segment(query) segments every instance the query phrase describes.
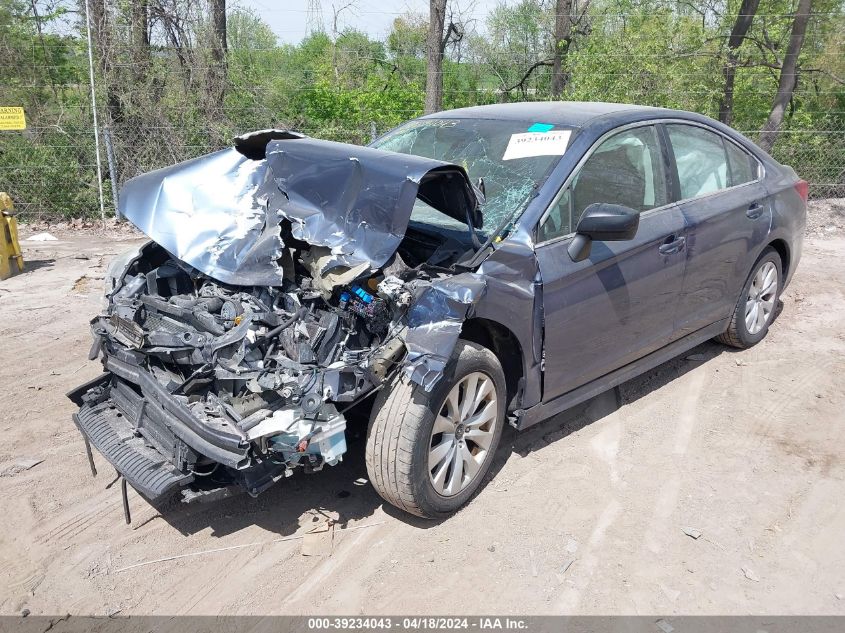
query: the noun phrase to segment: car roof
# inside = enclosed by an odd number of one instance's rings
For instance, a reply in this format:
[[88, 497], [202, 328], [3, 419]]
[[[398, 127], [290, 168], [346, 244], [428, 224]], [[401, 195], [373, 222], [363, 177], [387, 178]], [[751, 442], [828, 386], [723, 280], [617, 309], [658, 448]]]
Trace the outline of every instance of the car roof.
[[482, 119], [552, 124], [556, 126], [575, 128], [589, 133], [593, 140], [602, 134], [619, 126], [642, 121], [664, 119], [681, 119], [704, 124], [726, 135], [743, 146], [760, 160], [771, 165], [779, 164], [752, 141], [730, 127], [702, 114], [681, 110], [640, 105], [602, 102], [556, 101], [533, 101], [475, 106], [442, 111], [420, 117], [420, 119]]
[[638, 120], [641, 115], [653, 115], [659, 112], [668, 115], [688, 114], [681, 111], [629, 104], [594, 102], [557, 101], [559, 102], [524, 102], [475, 106], [444, 111], [431, 114], [421, 118], [469, 118], [526, 121], [552, 124], [569, 127], [585, 127], [591, 120], [607, 115], [619, 115], [619, 123]]

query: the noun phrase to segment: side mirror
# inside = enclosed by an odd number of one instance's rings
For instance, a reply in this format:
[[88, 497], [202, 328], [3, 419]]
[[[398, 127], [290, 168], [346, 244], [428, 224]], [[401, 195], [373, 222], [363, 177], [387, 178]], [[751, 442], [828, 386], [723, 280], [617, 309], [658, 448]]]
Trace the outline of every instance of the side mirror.
[[637, 232], [639, 221], [639, 214], [635, 210], [625, 206], [605, 203], [593, 203], [586, 208], [576, 228], [576, 234], [568, 248], [568, 253], [573, 262], [578, 262], [584, 260], [590, 255], [592, 241], [623, 241], [633, 239]]

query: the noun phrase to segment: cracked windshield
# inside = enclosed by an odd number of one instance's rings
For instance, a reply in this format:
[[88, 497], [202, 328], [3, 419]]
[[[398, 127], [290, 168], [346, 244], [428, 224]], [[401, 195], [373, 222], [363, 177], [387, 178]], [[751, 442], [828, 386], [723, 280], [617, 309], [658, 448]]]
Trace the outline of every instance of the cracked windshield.
[[[484, 191], [486, 201], [482, 205], [484, 224], [483, 232], [488, 234], [520, 214], [537, 188], [543, 183], [561, 156], [537, 156], [502, 160], [512, 136], [526, 132], [533, 122], [485, 119], [423, 119], [409, 122], [377, 140], [372, 146], [381, 149], [431, 158], [460, 165], [466, 170], [472, 182]], [[417, 200], [411, 217], [414, 221], [454, 228], [463, 228], [467, 226]]]

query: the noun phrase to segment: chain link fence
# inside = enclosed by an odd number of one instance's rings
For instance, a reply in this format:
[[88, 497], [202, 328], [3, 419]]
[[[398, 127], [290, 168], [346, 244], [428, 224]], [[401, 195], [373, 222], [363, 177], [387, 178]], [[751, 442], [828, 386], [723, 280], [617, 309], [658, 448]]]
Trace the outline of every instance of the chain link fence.
[[[22, 222], [54, 222], [95, 215], [99, 209], [96, 156], [93, 124], [66, 130], [60, 126], [32, 126], [24, 133], [0, 132], [3, 160], [0, 166], [0, 189], [11, 193]], [[103, 125], [100, 130], [100, 149], [103, 168], [103, 205], [108, 216], [114, 215], [119, 187], [128, 179], [145, 172], [197, 157], [227, 146], [228, 142], [207, 138], [189, 138], [177, 124], [150, 126], [142, 124]], [[809, 182], [811, 198], [845, 197], [845, 128], [834, 129], [784, 129], [772, 153], [777, 160], [794, 168], [800, 176]], [[364, 144], [388, 130], [373, 121], [370, 125], [316, 129], [298, 128], [304, 133], [342, 142]], [[252, 129], [232, 123], [232, 135]], [[743, 130], [745, 135], [754, 140], [759, 130]], [[269, 119], [262, 127], [287, 126]]]
[[[85, 40], [66, 36], [53, 39], [33, 38], [16, 57], [17, 73], [0, 93], [0, 105], [25, 105], [28, 125], [25, 131], [0, 131], [0, 189], [10, 192], [23, 222], [55, 222], [77, 217], [98, 217], [102, 205], [107, 215], [114, 215], [118, 188], [131, 177], [229, 146], [233, 135], [270, 126], [294, 129], [316, 137], [352, 143], [366, 143], [402, 121], [421, 115], [425, 80], [424, 59], [413, 60], [403, 68], [387, 54], [369, 52], [376, 44], [345, 48], [328, 39], [327, 65], [291, 71], [287, 63], [296, 56], [284, 47], [229, 49], [225, 97], [209, 101], [208, 77], [220, 72], [197, 45], [188, 53], [168, 45], [156, 45], [141, 80], [132, 48], [111, 46], [108, 65], [97, 65], [96, 95], [99, 106], [99, 149], [96, 144]], [[793, 167], [810, 185], [810, 196], [816, 198], [845, 197], [845, 84], [838, 78], [810, 71], [800, 79], [773, 153], [776, 159]], [[689, 108], [714, 116], [721, 88], [710, 80], [720, 77], [720, 67], [706, 61], [661, 78], [661, 64], [669, 65], [672, 52], [651, 53], [649, 82], [631, 76], [630, 86], [620, 95], [618, 75], [613, 89], [598, 81], [590, 88], [589, 99]], [[484, 78], [492, 73], [490, 64], [471, 58], [444, 66], [444, 104], [448, 107], [542, 98], [547, 93], [548, 75], [537, 75], [520, 90], [505, 94]], [[735, 127], [753, 139], [766, 119], [776, 84], [769, 69], [739, 69], [741, 73], [758, 72], [760, 80], [737, 92]], [[837, 63], [845, 57], [841, 48], [826, 34], [823, 45], [833, 50]], [[102, 161], [102, 183], [97, 180], [97, 151]], [[815, 41], [810, 30], [809, 46], [821, 47], [821, 34]], [[580, 100], [584, 95], [576, 90], [567, 96]], [[312, 53], [302, 44], [303, 58]]]
[[[46, 122], [46, 117], [60, 119], [63, 115], [26, 112], [28, 125], [26, 131], [0, 131], [0, 191], [7, 191], [13, 198], [21, 222], [51, 222], [99, 215], [100, 203], [97, 176], [97, 148], [91, 106], [80, 106], [72, 122]], [[232, 138], [240, 133], [271, 127], [293, 129], [319, 138], [364, 145], [390, 128], [373, 122], [356, 127], [333, 126], [316, 129], [276, 119], [268, 113], [252, 113], [243, 124], [236, 118], [217, 125], [214, 131], [197, 132], [195, 127], [167, 121], [99, 123], [99, 148], [103, 179], [102, 184], [103, 206], [107, 216], [115, 215], [118, 189], [129, 179], [143, 173], [197, 157], [231, 145]], [[418, 110], [409, 116], [422, 114]]]

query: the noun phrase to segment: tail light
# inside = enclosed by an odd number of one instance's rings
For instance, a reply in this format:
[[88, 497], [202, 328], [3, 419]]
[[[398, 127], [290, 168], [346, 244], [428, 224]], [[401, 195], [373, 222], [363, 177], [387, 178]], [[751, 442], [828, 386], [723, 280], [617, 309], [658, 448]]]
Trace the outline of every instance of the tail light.
[[808, 201], [809, 185], [807, 181], [803, 180], [799, 180], [794, 186], [797, 192], [801, 198], [805, 203]]

